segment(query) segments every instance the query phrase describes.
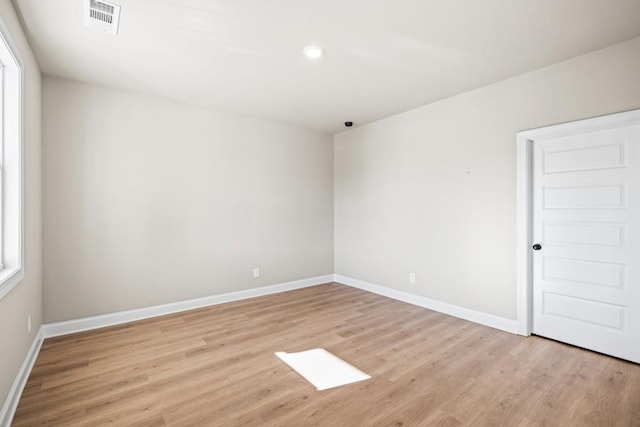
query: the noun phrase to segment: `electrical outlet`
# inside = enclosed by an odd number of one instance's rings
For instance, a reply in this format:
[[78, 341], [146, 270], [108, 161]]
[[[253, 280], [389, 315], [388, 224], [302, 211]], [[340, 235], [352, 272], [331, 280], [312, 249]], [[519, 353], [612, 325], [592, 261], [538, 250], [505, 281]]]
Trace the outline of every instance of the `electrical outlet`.
[[30, 333], [32, 329], [32, 315], [28, 315], [27, 318], [27, 332]]
[[257, 268], [253, 268], [253, 278], [259, 278], [260, 276], [260, 271], [259, 267], [255, 267]]
[[416, 277], [415, 273], [410, 273], [409, 276], [409, 283], [414, 284], [416, 283]]

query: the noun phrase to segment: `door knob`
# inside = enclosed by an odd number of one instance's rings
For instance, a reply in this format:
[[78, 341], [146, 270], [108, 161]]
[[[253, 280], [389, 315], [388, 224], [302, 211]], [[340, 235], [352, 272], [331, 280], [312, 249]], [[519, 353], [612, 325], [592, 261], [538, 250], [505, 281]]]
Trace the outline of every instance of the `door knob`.
[[537, 243], [532, 246], [532, 249], [537, 251], [541, 249], [542, 247], [542, 245], [538, 243]]

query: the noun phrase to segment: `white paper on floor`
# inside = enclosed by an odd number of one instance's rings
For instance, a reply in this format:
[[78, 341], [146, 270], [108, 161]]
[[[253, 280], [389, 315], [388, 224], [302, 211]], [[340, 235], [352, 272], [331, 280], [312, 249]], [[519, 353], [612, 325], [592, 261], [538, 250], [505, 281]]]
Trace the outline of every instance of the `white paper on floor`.
[[319, 348], [295, 353], [277, 352], [274, 354], [317, 388], [317, 390], [323, 390], [360, 381], [371, 378], [370, 376], [354, 367], [336, 356], [323, 349]]

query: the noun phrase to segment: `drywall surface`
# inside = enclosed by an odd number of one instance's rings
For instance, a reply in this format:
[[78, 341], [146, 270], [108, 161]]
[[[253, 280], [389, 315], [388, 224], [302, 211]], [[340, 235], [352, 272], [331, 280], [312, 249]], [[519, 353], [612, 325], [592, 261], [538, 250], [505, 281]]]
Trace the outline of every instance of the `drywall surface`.
[[[512, 319], [516, 318], [516, 133], [522, 130], [632, 109], [640, 108], [640, 37], [626, 42], [498, 83], [335, 135], [335, 273]], [[416, 284], [409, 284], [409, 273], [416, 273]]]
[[[245, 118], [126, 92], [47, 77], [43, 81], [44, 258], [44, 317], [47, 323], [219, 294], [333, 273], [333, 143], [330, 135], [260, 120]], [[253, 267], [260, 267], [260, 278], [253, 278]]]
[[[0, 300], [0, 408], [11, 386], [39, 329], [41, 322], [42, 281], [41, 210], [41, 80], [39, 68], [29, 46], [10, 0], [0, 0], [0, 15], [19, 51], [24, 67], [24, 86], [25, 90], [24, 107], [24, 211], [24, 271], [25, 275], [22, 281]], [[27, 315], [32, 315], [32, 331], [27, 333]]]

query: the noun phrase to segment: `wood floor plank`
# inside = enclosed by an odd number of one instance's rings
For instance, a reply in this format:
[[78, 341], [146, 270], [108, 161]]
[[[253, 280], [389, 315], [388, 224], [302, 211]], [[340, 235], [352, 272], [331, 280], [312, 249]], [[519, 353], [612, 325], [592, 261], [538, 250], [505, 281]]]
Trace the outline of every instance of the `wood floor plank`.
[[[338, 284], [329, 284], [261, 297], [45, 340], [19, 404], [13, 426], [99, 426], [103, 425], [156, 426], [477, 426], [503, 425], [524, 426], [640, 426], [640, 366], [535, 336], [524, 338]], [[273, 355], [277, 351], [298, 351], [322, 347], [373, 376], [370, 380], [319, 392]]]

